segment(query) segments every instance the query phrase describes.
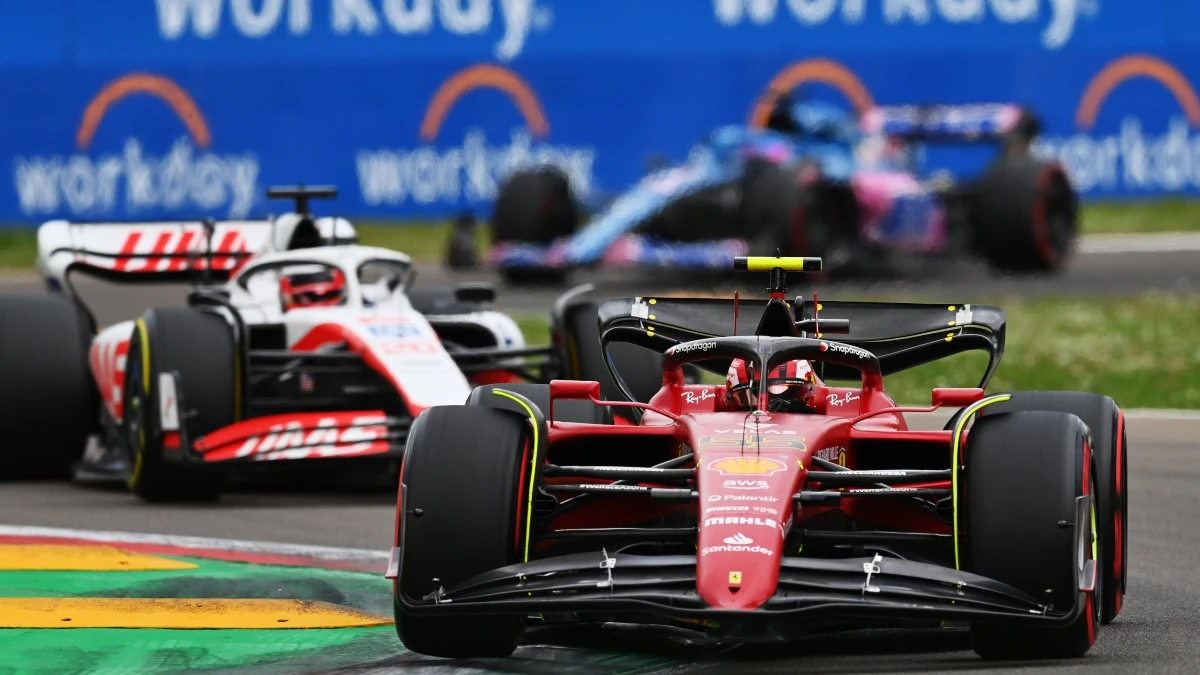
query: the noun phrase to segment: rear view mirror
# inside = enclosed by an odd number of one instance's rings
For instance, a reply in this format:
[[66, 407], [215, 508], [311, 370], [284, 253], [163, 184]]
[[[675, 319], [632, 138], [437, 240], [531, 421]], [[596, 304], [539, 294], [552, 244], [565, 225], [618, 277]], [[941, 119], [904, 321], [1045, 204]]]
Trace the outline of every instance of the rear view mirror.
[[455, 288], [455, 299], [460, 302], [475, 304], [479, 304], [493, 302], [496, 298], [496, 291], [492, 285], [484, 283], [475, 283], [471, 284], [461, 284]]
[[932, 406], [937, 407], [965, 407], [977, 402], [987, 396], [983, 388], [933, 388], [932, 393]]

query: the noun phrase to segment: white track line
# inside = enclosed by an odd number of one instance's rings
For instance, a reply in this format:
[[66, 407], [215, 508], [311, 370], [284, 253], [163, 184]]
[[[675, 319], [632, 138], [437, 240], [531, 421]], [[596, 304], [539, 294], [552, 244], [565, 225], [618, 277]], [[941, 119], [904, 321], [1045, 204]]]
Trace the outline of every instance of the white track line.
[[224, 550], [275, 555], [285, 555], [330, 560], [352, 560], [376, 562], [387, 562], [390, 553], [383, 551], [304, 545], [185, 536], [108, 531], [99, 531], [12, 525], [0, 525], [0, 536], [65, 538], [100, 542], [161, 545], [183, 548]]
[[1160, 233], [1125, 234], [1086, 235], [1079, 238], [1076, 249], [1078, 253], [1085, 254], [1150, 253], [1200, 251], [1200, 232], [1165, 232]]

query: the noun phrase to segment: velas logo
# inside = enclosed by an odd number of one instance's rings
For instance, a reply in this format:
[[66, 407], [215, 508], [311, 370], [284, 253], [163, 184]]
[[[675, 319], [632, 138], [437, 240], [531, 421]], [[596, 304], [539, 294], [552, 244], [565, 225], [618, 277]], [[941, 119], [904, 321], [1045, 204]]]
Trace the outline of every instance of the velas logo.
[[872, 94], [854, 72], [837, 61], [821, 58], [814, 58], [801, 61], [787, 66], [774, 76], [755, 103], [749, 117], [748, 125], [755, 128], [764, 128], [779, 96], [804, 84], [814, 83], [826, 85], [841, 93], [853, 107], [859, 116], [875, 106]]
[[[555, 165], [567, 174], [574, 190], [585, 196], [591, 190], [596, 152], [594, 148], [557, 145], [541, 142], [550, 136], [551, 127], [539, 98], [530, 85], [514, 72], [501, 66], [485, 64], [467, 68], [449, 77], [433, 95], [419, 129], [420, 144], [411, 148], [364, 150], [357, 152], [356, 163], [360, 188], [364, 201], [371, 205], [430, 204], [459, 205], [465, 202], [489, 202], [495, 199], [499, 184], [515, 169], [539, 165]], [[439, 144], [444, 124], [455, 106], [471, 92], [491, 89], [507, 95], [525, 124], [510, 129], [507, 145], [491, 145], [483, 128], [476, 125], [468, 128], [462, 140], [449, 147]]]
[[[1093, 192], [1144, 193], [1200, 188], [1200, 136], [1195, 132], [1200, 126], [1200, 101], [1190, 81], [1172, 64], [1158, 57], [1145, 55], [1130, 55], [1114, 60], [1099, 71], [1084, 88], [1074, 116], [1077, 132], [1070, 135], [1046, 135], [1036, 142], [1033, 151], [1040, 157], [1059, 160], [1068, 172], [1076, 188], [1084, 193]], [[1105, 117], [1107, 132], [1097, 132], [1103, 112], [1111, 108], [1125, 112], [1113, 126], [1111, 113]], [[1117, 96], [1123, 85], [1140, 80], [1145, 82], [1133, 95]], [[1149, 83], [1162, 88], [1163, 93], [1155, 93]]]
[[[254, 202], [260, 163], [254, 155], [219, 155], [212, 152], [213, 134], [201, 110], [189, 94], [169, 78], [135, 72], [108, 83], [86, 105], [75, 136], [76, 152], [70, 155], [43, 155], [15, 158], [14, 181], [22, 213], [30, 216], [63, 213], [73, 216], [94, 217], [121, 214], [131, 216], [154, 211], [210, 211], [223, 209], [233, 218], [246, 216]], [[127, 137], [120, 152], [95, 153], [94, 140], [105, 118], [120, 113], [118, 104], [135, 95], [157, 97], [178, 119], [183, 131], [164, 154], [153, 154], [136, 135]], [[139, 128], [150, 124], [139, 119]]]

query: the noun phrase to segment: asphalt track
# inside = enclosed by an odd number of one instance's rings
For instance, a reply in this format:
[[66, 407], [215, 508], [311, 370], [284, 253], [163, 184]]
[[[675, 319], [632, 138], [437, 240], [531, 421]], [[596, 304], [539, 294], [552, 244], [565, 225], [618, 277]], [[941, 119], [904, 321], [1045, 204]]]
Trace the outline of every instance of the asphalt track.
[[[1085, 659], [1069, 662], [1017, 664], [994, 667], [975, 658], [963, 633], [955, 631], [872, 631], [814, 638], [786, 646], [751, 645], [732, 649], [693, 643], [678, 635], [616, 627], [532, 633], [514, 658], [505, 662], [440, 662], [404, 653], [364, 654], [362, 666], [337, 672], [349, 675], [400, 673], [554, 673], [563, 675], [631, 673], [902, 673], [921, 672], [1052, 673], [1194, 673], [1200, 658], [1200, 623], [1195, 619], [1200, 600], [1200, 517], [1200, 451], [1196, 442], [1200, 418], [1182, 420], [1132, 414], [1128, 422], [1130, 475], [1130, 594], [1118, 620], [1101, 631], [1098, 643]], [[0, 522], [6, 524], [174, 534], [355, 548], [383, 551], [390, 545], [394, 498], [392, 488], [317, 491], [247, 486], [211, 505], [148, 507], [120, 489], [41, 483], [0, 485]], [[597, 650], [619, 650], [626, 654], [619, 660], [596, 657]]]

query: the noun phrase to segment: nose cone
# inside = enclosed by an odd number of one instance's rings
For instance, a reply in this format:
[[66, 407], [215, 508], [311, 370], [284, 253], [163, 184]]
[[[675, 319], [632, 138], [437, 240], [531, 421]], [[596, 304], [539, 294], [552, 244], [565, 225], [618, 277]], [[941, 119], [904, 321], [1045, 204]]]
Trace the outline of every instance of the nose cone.
[[[783, 542], [782, 531], [775, 518], [747, 516], [723, 518], [730, 523], [707, 525], [715, 534], [703, 541], [699, 554], [697, 584], [698, 593], [711, 607], [723, 609], [755, 609], [774, 594], [778, 582], [779, 560]], [[722, 537], [714, 532], [719, 530], [732, 533]]]
[[784, 526], [790, 516], [795, 488], [801, 473], [798, 463], [788, 456], [718, 456], [704, 462], [699, 478], [702, 505], [699, 523], [697, 573], [697, 592], [711, 607], [723, 609], [755, 609], [775, 593], [785, 535]]

